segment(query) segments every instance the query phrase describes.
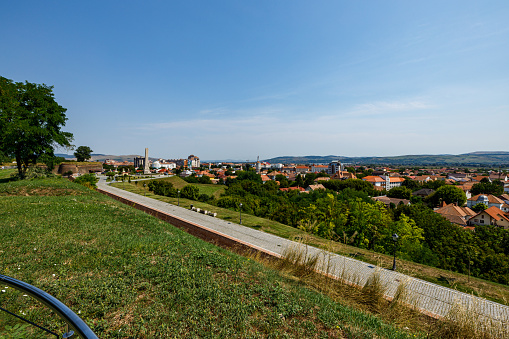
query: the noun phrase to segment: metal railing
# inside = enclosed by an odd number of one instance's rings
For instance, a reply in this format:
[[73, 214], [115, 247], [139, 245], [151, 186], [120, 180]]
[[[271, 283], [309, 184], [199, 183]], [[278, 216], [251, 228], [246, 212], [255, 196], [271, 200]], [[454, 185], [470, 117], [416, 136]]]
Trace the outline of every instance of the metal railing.
[[[82, 319], [75, 314], [72, 310], [56, 298], [36, 287], [22, 281], [0, 274], [0, 283], [7, 285], [17, 290], [22, 291], [44, 304], [57, 314], [61, 319], [65, 321], [72, 330], [68, 331], [64, 334], [62, 338], [71, 338], [75, 333], [84, 339], [99, 339], [95, 334]], [[53, 335], [59, 338], [59, 335], [34, 323], [0, 307], [0, 309]]]

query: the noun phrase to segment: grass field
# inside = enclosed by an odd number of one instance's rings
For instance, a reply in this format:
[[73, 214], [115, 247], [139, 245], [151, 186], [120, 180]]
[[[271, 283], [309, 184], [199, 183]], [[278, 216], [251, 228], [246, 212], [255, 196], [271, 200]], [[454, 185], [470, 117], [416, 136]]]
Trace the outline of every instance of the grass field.
[[[504, 304], [509, 306], [509, 286], [495, 283], [432, 267], [403, 260], [398, 260], [398, 271], [411, 276], [444, 286], [482, 297]], [[242, 213], [242, 225], [257, 229], [289, 239], [306, 239], [307, 244], [328, 250], [333, 252], [351, 257], [386, 268], [392, 268], [392, 256], [385, 255], [371, 251], [324, 239], [308, 234], [298, 229], [269, 220]], [[239, 212], [221, 208], [204, 203], [180, 198], [180, 206], [188, 207], [192, 204], [197, 207], [218, 213], [217, 217], [234, 222], [239, 222]], [[173, 204], [177, 204], [177, 199], [155, 195], [140, 185], [139, 186], [118, 183], [113, 186]], [[176, 176], [173, 180], [185, 182]], [[200, 189], [202, 185], [196, 184]]]
[[[254, 261], [197, 239], [161, 221], [91, 190], [63, 179], [0, 182], [0, 272], [34, 285], [55, 296], [80, 315], [101, 338], [168, 338], [172, 337], [209, 338], [278, 338], [291, 337], [314, 338], [414, 338], [415, 334], [385, 323], [376, 317], [345, 306], [303, 285], [298, 280], [286, 278]], [[1, 286], [0, 303], [4, 307], [61, 333], [60, 323], [50, 318], [48, 312], [20, 293]], [[0, 312], [0, 337], [9, 337], [9, 332], [18, 321], [4, 312]], [[44, 337], [39, 331], [19, 337]]]

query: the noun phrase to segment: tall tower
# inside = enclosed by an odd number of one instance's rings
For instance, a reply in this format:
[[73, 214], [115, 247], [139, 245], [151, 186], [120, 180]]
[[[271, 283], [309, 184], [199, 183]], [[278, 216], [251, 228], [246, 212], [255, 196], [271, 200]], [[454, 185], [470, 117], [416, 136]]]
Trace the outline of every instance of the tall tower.
[[256, 173], [258, 173], [258, 175], [261, 171], [261, 164], [259, 160], [259, 156], [257, 157], [256, 168]]
[[145, 156], [144, 165], [144, 169], [143, 173], [146, 174], [150, 174], [149, 163], [148, 152], [148, 148], [145, 148]]

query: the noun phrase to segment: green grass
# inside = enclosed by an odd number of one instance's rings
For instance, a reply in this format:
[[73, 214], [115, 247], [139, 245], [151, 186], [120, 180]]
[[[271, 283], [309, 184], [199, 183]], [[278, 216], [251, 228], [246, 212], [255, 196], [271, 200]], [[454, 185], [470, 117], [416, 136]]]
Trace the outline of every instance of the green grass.
[[[398, 270], [402, 273], [450, 288], [485, 298], [502, 304], [509, 305], [509, 286], [496, 283], [473, 277], [420, 264], [404, 260], [398, 259]], [[306, 244], [344, 255], [389, 269], [392, 267], [392, 256], [362, 249], [337, 242], [327, 240], [307, 233], [301, 230], [270, 220], [242, 213], [242, 225], [289, 239], [305, 239]], [[239, 212], [210, 205], [206, 203], [184, 199], [180, 199], [180, 206], [188, 207], [192, 204], [199, 208], [218, 213], [217, 217], [229, 221], [239, 223]], [[116, 183], [113, 186], [173, 204], [177, 205], [177, 199], [173, 198], [158, 196], [140, 186]], [[174, 182], [184, 181], [176, 176]]]
[[0, 170], [0, 183], [6, 182], [10, 181], [11, 175], [17, 173], [17, 169], [3, 169], [5, 170]]
[[[225, 191], [225, 185], [207, 184], [196, 184], [194, 183], [190, 185], [196, 185], [199, 189], [199, 194], [205, 194], [213, 196], [215, 198], [219, 198], [221, 194]], [[175, 188], [181, 190], [185, 186], [190, 184], [181, 178], [177, 176], [172, 176], [167, 178], [157, 179], [158, 180], [168, 181], [172, 183]], [[117, 186], [115, 187], [119, 187], [117, 182]], [[137, 184], [140, 185], [140, 183]]]
[[[327, 297], [251, 260], [197, 239], [159, 220], [96, 192], [63, 179], [27, 180], [0, 184], [0, 272], [34, 285], [55, 296], [80, 315], [101, 338], [165, 338], [169, 337], [246, 338], [314, 337], [357, 338], [408, 338], [414, 335], [385, 323], [378, 318], [338, 303]], [[60, 332], [59, 323], [51, 319], [48, 312], [17, 292], [8, 289], [0, 294], [1, 305], [38, 323]], [[12, 317], [0, 311], [0, 333], [13, 328], [18, 322]], [[30, 337], [43, 337], [38, 331]]]

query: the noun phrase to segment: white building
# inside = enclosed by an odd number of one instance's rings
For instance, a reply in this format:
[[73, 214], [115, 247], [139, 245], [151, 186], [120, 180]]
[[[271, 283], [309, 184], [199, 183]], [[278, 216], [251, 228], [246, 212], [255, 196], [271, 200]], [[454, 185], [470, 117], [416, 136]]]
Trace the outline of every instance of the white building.
[[343, 168], [341, 163], [338, 159], [337, 161], [333, 161], [328, 165], [327, 174], [332, 175], [333, 175], [341, 171], [343, 171]]

